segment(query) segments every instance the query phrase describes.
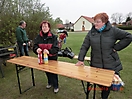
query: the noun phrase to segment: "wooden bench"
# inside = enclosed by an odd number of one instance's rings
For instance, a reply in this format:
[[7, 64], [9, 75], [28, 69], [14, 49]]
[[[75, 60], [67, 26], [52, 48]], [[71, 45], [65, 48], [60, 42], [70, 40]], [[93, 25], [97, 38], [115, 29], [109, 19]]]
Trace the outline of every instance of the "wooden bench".
[[[72, 63], [57, 61], [51, 60], [50, 59], [48, 64], [43, 64], [39, 65], [38, 63], [38, 59], [34, 57], [25, 56], [21, 56], [23, 57], [14, 58], [6, 61], [14, 64], [16, 64], [16, 66], [18, 81], [19, 89], [20, 93], [22, 93], [21, 90], [19, 77], [17, 67], [19, 65], [29, 67], [32, 69], [32, 78], [33, 86], [35, 86], [33, 72], [33, 68], [39, 70], [53, 73], [61, 75], [68, 77], [73, 78], [80, 80], [83, 80], [84, 81], [93, 83], [106, 86], [110, 86], [112, 82], [114, 75], [114, 71], [110, 70], [103, 69], [91, 67], [89, 66], [74, 66], [76, 65]], [[87, 85], [87, 91], [89, 86], [90, 85]], [[87, 94], [87, 99], [88, 99], [88, 92]]]
[[[90, 62], [91, 58], [86, 56], [84, 59], [86, 61]], [[75, 55], [73, 59], [78, 59], [78, 55]]]

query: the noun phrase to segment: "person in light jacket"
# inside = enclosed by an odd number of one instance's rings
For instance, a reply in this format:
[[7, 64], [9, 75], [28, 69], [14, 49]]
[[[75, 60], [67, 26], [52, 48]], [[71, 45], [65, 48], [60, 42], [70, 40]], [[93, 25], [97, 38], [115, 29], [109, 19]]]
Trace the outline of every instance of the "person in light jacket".
[[[84, 65], [84, 58], [86, 55], [86, 54], [90, 47], [91, 47], [91, 59], [90, 66], [93, 67], [101, 68], [110, 70], [114, 70], [115, 72], [115, 74], [119, 75], [119, 71], [122, 70], [122, 65], [117, 52], [125, 48], [131, 43], [132, 39], [132, 35], [129, 33], [125, 31], [118, 28], [114, 27], [110, 24], [108, 15], [105, 13], [99, 13], [93, 17], [94, 21], [94, 25], [93, 26], [86, 36], [80, 49], [78, 60], [78, 61], [76, 64], [77, 66]], [[107, 87], [99, 85], [99, 87], [102, 87], [102, 89], [109, 89], [107, 90], [102, 90], [102, 91], [101, 95], [102, 99], [108, 99], [109, 94], [111, 89], [111, 87]]]

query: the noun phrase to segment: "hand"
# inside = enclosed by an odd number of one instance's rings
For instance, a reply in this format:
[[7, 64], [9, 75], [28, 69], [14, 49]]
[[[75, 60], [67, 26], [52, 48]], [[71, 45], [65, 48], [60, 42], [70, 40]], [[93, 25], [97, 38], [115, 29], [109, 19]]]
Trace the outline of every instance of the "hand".
[[49, 54], [49, 51], [46, 49], [44, 49], [43, 53]]
[[23, 43], [24, 47], [26, 44], [27, 43]]
[[84, 66], [84, 62], [80, 61], [79, 61], [74, 65], [79, 66]]
[[42, 49], [38, 48], [37, 51], [37, 53], [41, 53], [42, 51]]
[[117, 52], [115, 51], [117, 50], [113, 49], [114, 52]]
[[31, 42], [29, 40], [28, 44], [30, 47]]

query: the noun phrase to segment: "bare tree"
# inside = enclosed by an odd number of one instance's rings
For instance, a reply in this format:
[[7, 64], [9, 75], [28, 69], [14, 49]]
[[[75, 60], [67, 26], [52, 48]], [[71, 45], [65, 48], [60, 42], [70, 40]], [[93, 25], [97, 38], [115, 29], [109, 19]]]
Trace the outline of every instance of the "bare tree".
[[132, 12], [129, 12], [126, 17], [130, 17], [132, 20]]
[[121, 23], [122, 22], [124, 18], [123, 19], [123, 14], [121, 13], [116, 13], [112, 14], [111, 18], [114, 23]]
[[126, 22], [130, 21], [131, 19], [132, 21], [132, 12], [129, 12], [126, 16]]

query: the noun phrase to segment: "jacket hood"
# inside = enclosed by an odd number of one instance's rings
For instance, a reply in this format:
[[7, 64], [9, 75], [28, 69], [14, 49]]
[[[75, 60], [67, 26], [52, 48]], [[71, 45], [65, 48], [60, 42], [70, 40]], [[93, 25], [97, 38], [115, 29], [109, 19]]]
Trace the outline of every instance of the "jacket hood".
[[[48, 35], [49, 38], [50, 36], [51, 38], [52, 34], [49, 30]], [[42, 38], [43, 36], [43, 32], [41, 30], [40, 33], [39, 33]]]

